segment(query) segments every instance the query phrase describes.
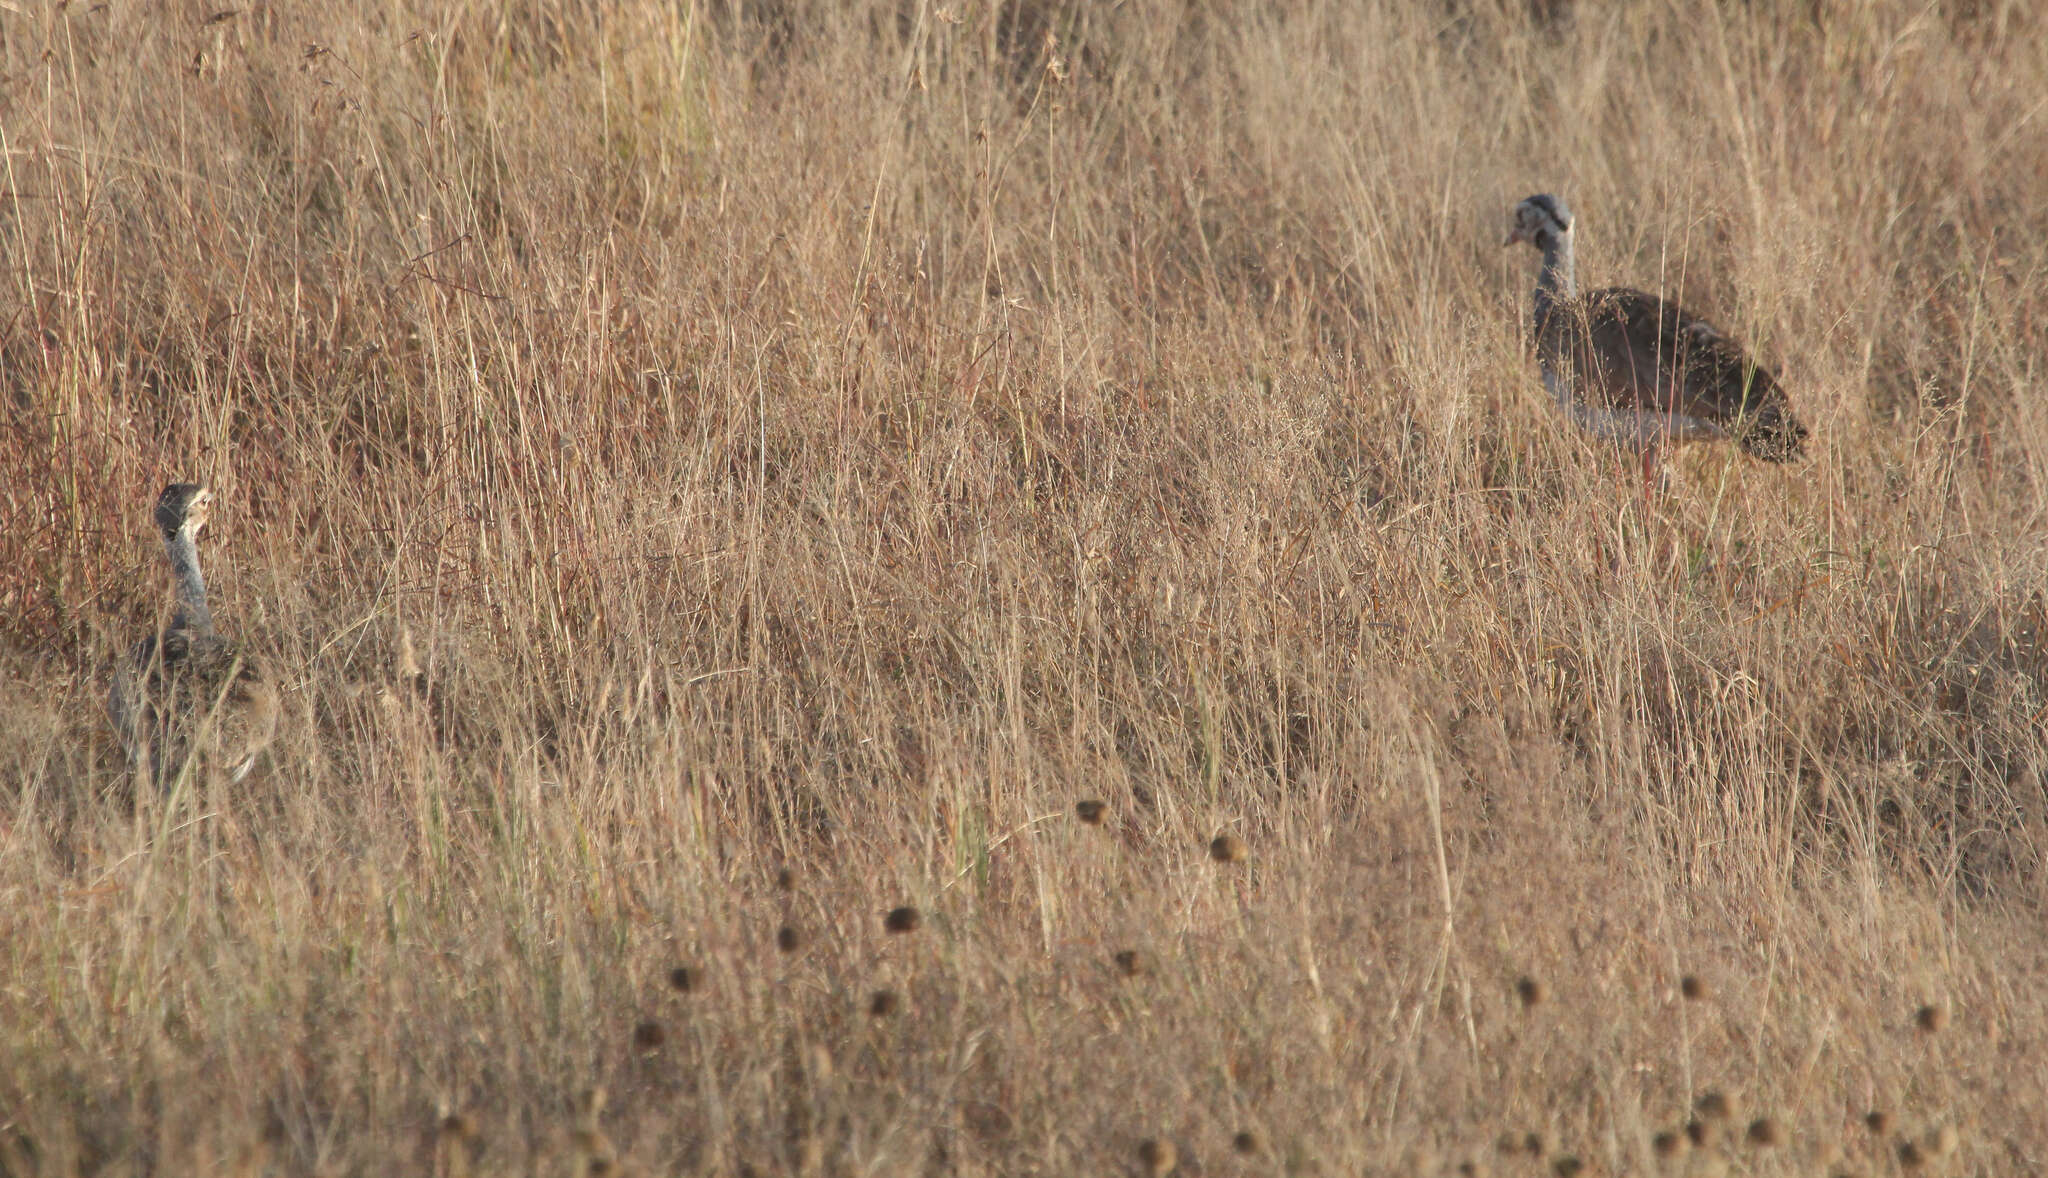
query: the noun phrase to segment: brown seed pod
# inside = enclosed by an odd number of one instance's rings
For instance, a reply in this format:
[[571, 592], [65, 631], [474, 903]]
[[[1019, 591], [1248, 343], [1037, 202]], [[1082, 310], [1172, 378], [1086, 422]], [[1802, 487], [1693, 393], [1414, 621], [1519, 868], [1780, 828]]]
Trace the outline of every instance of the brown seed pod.
[[[470, 1178], [474, 1151], [479, 1137], [477, 1126], [471, 1118], [458, 1112], [444, 1116], [440, 1126], [441, 1148], [445, 1156], [447, 1178]], [[254, 1173], [264, 1169], [259, 1165], [238, 1167], [238, 1172]]]
[[783, 892], [793, 892], [799, 887], [802, 881], [802, 870], [794, 865], [786, 865], [778, 869], [775, 878], [776, 887]]
[[1708, 1090], [1700, 1095], [1695, 1104], [1696, 1111], [1702, 1116], [1711, 1120], [1727, 1120], [1733, 1116], [1733, 1102], [1727, 1095], [1718, 1090]]
[[1683, 997], [1689, 1001], [1702, 1001], [1710, 995], [1710, 990], [1706, 982], [1697, 976], [1688, 974], [1683, 977], [1680, 982], [1680, 990]]
[[1660, 1158], [1673, 1158], [1684, 1152], [1688, 1145], [1688, 1138], [1682, 1132], [1664, 1131], [1654, 1135], [1651, 1142], [1653, 1152]]
[[1249, 850], [1245, 842], [1234, 834], [1224, 833], [1216, 836], [1209, 845], [1211, 858], [1220, 863], [1240, 863], [1248, 860]]
[[1584, 1171], [1585, 1167], [1581, 1159], [1574, 1155], [1567, 1155], [1557, 1158], [1552, 1164], [1552, 1172], [1560, 1178], [1575, 1178]]
[[1927, 1163], [1927, 1155], [1917, 1143], [1907, 1141], [1901, 1143], [1897, 1149], [1897, 1156], [1901, 1167], [1907, 1170], [1917, 1170]]
[[1866, 1114], [1863, 1120], [1866, 1127], [1872, 1134], [1881, 1136], [1887, 1133], [1890, 1125], [1890, 1120], [1888, 1114], [1880, 1110], [1872, 1110]]
[[1541, 982], [1528, 976], [1519, 977], [1515, 984], [1515, 993], [1525, 1007], [1533, 1007], [1543, 1002], [1548, 996], [1547, 987]]
[[872, 1017], [882, 1018], [893, 1016], [900, 1008], [900, 999], [894, 990], [882, 989], [873, 992], [870, 998], [869, 1012]]
[[479, 1135], [478, 1127], [472, 1118], [463, 1113], [451, 1113], [443, 1118], [440, 1124], [440, 1131], [443, 1137], [464, 1142], [474, 1141]]
[[1945, 1007], [1937, 1004], [1928, 1004], [1920, 1007], [1916, 1012], [1914, 1018], [1917, 1027], [1923, 1032], [1932, 1033], [1938, 1032], [1945, 1028], [1948, 1022], [1948, 1013]]
[[668, 981], [671, 988], [681, 993], [690, 993], [697, 989], [701, 981], [699, 971], [689, 966], [677, 966], [668, 973]]
[[1235, 1134], [1232, 1141], [1233, 1149], [1241, 1155], [1256, 1155], [1264, 1152], [1264, 1143], [1260, 1134], [1253, 1130], [1243, 1130]]
[[1547, 1142], [1542, 1134], [1535, 1132], [1528, 1132], [1523, 1139], [1523, 1149], [1530, 1157], [1541, 1158], [1548, 1152]]
[[1152, 973], [1156, 968], [1156, 962], [1151, 953], [1141, 949], [1124, 949], [1115, 954], [1113, 959], [1118, 972], [1125, 977], [1138, 977]]
[[804, 941], [803, 934], [793, 925], [784, 925], [777, 932], [777, 945], [779, 950], [784, 953], [793, 953], [802, 948]]
[[1147, 1175], [1160, 1176], [1171, 1173], [1177, 1165], [1177, 1151], [1172, 1142], [1160, 1139], [1147, 1139], [1139, 1144], [1138, 1157]]
[[643, 1051], [651, 1051], [659, 1048], [664, 1044], [666, 1037], [666, 1030], [659, 1021], [647, 1020], [637, 1024], [633, 1033], [633, 1040], [636, 1047]]
[[1782, 1144], [1784, 1140], [1784, 1130], [1779, 1122], [1769, 1117], [1761, 1117], [1752, 1121], [1747, 1128], [1747, 1138], [1752, 1144], [1762, 1148], [1773, 1148]]
[[915, 907], [903, 906], [891, 910], [884, 918], [884, 927], [889, 933], [904, 934], [916, 931], [921, 925], [922, 920], [921, 913]]
[[1101, 825], [1106, 818], [1108, 807], [1104, 801], [1090, 799], [1078, 802], [1075, 807], [1076, 816], [1082, 823], [1090, 825]]

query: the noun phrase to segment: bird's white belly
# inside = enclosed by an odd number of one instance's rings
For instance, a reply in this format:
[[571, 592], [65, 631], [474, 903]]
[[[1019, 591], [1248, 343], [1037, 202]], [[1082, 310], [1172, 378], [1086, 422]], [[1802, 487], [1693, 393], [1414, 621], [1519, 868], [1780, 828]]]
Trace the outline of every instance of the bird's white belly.
[[1542, 375], [1546, 388], [1574, 424], [1594, 435], [1640, 451], [1662, 442], [1689, 442], [1718, 440], [1725, 437], [1725, 432], [1712, 422], [1676, 412], [1656, 412], [1637, 409], [1619, 410], [1586, 403], [1576, 398], [1569, 386], [1555, 371], [1546, 366]]

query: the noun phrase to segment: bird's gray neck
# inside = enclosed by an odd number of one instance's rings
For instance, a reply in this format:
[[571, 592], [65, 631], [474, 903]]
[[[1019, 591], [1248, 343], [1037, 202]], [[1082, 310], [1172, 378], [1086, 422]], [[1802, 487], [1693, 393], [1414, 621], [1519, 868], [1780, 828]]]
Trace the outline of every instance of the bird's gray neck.
[[1537, 242], [1542, 250], [1542, 263], [1533, 298], [1534, 331], [1540, 336], [1551, 312], [1557, 305], [1575, 297], [1574, 259], [1571, 235], [1567, 233], [1544, 233]]
[[188, 531], [182, 530], [166, 537], [165, 544], [176, 590], [177, 606], [172, 627], [200, 632], [210, 632], [213, 628], [204, 580], [200, 570], [194, 540]]

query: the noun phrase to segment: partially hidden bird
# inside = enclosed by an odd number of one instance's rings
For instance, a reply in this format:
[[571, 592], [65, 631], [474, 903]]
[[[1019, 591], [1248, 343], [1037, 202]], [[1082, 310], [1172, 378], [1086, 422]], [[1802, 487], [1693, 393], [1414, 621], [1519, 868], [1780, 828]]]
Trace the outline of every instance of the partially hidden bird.
[[1730, 440], [1748, 456], [1778, 464], [1801, 458], [1809, 431], [1795, 416], [1775, 374], [1710, 323], [1667, 300], [1639, 290], [1616, 286], [1578, 294], [1574, 270], [1574, 217], [1562, 198], [1538, 193], [1518, 203], [1505, 244], [1528, 243], [1542, 255], [1533, 297], [1533, 338], [1544, 386], [1574, 423], [1594, 435], [1615, 441], [1639, 457], [1647, 489], [1659, 468], [1662, 449], [1679, 443]]
[[135, 645], [115, 671], [107, 702], [110, 719], [127, 751], [131, 768], [157, 786], [174, 781], [187, 766], [220, 772], [230, 783], [243, 780], [274, 737], [279, 711], [278, 687], [264, 665], [215, 627], [197, 554], [196, 537], [209, 518], [213, 493], [201, 483], [175, 483], [164, 487], [155, 504], [154, 521], [163, 542], [175, 595], [175, 609], [169, 621]]

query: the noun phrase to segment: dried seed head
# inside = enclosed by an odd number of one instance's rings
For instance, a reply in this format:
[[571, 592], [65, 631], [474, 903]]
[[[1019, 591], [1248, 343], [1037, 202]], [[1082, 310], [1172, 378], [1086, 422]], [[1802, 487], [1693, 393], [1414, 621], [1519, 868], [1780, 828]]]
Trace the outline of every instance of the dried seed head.
[[1915, 1023], [1920, 1030], [1929, 1033], [1940, 1032], [1948, 1023], [1948, 1012], [1944, 1006], [1937, 1004], [1928, 1004], [1920, 1007], [1915, 1013]]
[[1523, 1139], [1523, 1150], [1532, 1157], [1541, 1158], [1548, 1152], [1546, 1140], [1539, 1132], [1528, 1132]]
[[1752, 1144], [1762, 1148], [1773, 1148], [1784, 1143], [1784, 1131], [1779, 1122], [1769, 1117], [1762, 1117], [1752, 1121], [1747, 1128], [1747, 1138]]
[[[472, 1172], [472, 1156], [479, 1134], [475, 1124], [467, 1115], [452, 1113], [443, 1118], [440, 1125], [441, 1149], [446, 1156], [446, 1172], [450, 1178], [469, 1178]], [[248, 1166], [237, 1172], [252, 1174], [263, 1170], [262, 1166]]]
[[1584, 1164], [1577, 1156], [1567, 1155], [1557, 1158], [1552, 1164], [1552, 1171], [1560, 1178], [1575, 1178], [1585, 1170]]
[[1707, 1123], [1697, 1119], [1692, 1119], [1686, 1124], [1685, 1133], [1688, 1141], [1695, 1148], [1704, 1147], [1712, 1137], [1712, 1128]]
[[1690, 1001], [1702, 1001], [1710, 995], [1710, 990], [1706, 982], [1697, 976], [1688, 974], [1683, 977], [1680, 982], [1680, 991], [1684, 998]]
[[802, 872], [797, 866], [787, 865], [780, 868], [776, 874], [775, 881], [778, 889], [785, 892], [794, 892], [802, 881]]
[[1172, 1142], [1161, 1139], [1147, 1139], [1138, 1146], [1138, 1157], [1147, 1175], [1159, 1176], [1171, 1173], [1177, 1164], [1177, 1152]]
[[1548, 995], [1546, 986], [1541, 982], [1528, 976], [1519, 977], [1515, 984], [1516, 995], [1525, 1007], [1533, 1007], [1544, 1001]]
[[1733, 1116], [1733, 1101], [1725, 1094], [1718, 1090], [1707, 1090], [1696, 1100], [1695, 1109], [1702, 1116], [1711, 1120], [1727, 1120]]
[[1260, 1134], [1253, 1130], [1244, 1130], [1235, 1134], [1232, 1141], [1233, 1149], [1241, 1155], [1256, 1155], [1264, 1152], [1264, 1143]]
[[1090, 825], [1100, 825], [1106, 817], [1107, 805], [1103, 801], [1090, 799], [1077, 802], [1075, 809], [1076, 815], [1081, 822]]
[[1498, 1154], [1505, 1156], [1511, 1156], [1521, 1151], [1521, 1139], [1511, 1132], [1503, 1132], [1496, 1140], [1495, 1149]]
[[651, 1051], [660, 1048], [666, 1040], [666, 1030], [658, 1021], [646, 1020], [637, 1024], [633, 1033], [634, 1046], [643, 1051]]
[[1887, 1133], [1890, 1123], [1888, 1114], [1880, 1110], [1872, 1110], [1865, 1115], [1864, 1120], [1865, 1127], [1873, 1134], [1881, 1136]]
[[873, 992], [870, 998], [869, 1012], [872, 1017], [882, 1018], [893, 1016], [900, 1008], [900, 999], [894, 990], [882, 989]]
[[1674, 1158], [1684, 1152], [1688, 1145], [1687, 1137], [1681, 1132], [1665, 1131], [1655, 1134], [1651, 1142], [1653, 1151], [1658, 1158]]
[[921, 913], [915, 907], [903, 906], [891, 910], [884, 919], [884, 927], [889, 933], [904, 934], [917, 930], [921, 924]]
[[1922, 1167], [1928, 1159], [1926, 1154], [1917, 1143], [1906, 1141], [1898, 1145], [1897, 1154], [1901, 1167], [1907, 1170], [1916, 1170]]
[[1150, 954], [1143, 950], [1135, 949], [1126, 949], [1116, 953], [1113, 960], [1119, 973], [1126, 977], [1137, 977], [1151, 972], [1153, 964]]
[[443, 1118], [440, 1124], [440, 1133], [444, 1138], [466, 1142], [474, 1141], [479, 1137], [479, 1131], [473, 1119], [465, 1114], [459, 1113], [451, 1113]]
[[794, 953], [802, 947], [804, 940], [802, 933], [795, 927], [791, 925], [784, 925], [777, 932], [777, 945], [779, 950], [784, 953]]
[[697, 989], [700, 983], [699, 971], [689, 966], [678, 966], [670, 971], [668, 978], [670, 986], [675, 990], [682, 993], [689, 993]]
[[1209, 845], [1210, 856], [1219, 863], [1240, 863], [1248, 859], [1249, 849], [1245, 842], [1234, 834], [1224, 833], [1216, 836]]
[[1486, 1178], [1490, 1174], [1490, 1170], [1486, 1163], [1476, 1159], [1468, 1159], [1461, 1162], [1456, 1169], [1461, 1178]]

